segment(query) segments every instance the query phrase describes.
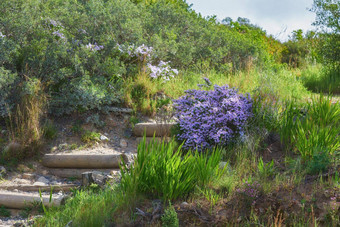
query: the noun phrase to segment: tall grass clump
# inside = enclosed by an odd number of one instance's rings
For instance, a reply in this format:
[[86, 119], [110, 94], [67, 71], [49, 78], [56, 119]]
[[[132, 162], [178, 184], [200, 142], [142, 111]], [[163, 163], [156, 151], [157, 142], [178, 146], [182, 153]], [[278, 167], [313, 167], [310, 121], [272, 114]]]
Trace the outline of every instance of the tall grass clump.
[[46, 98], [42, 89], [42, 85], [40, 81], [36, 79], [30, 79], [22, 85], [20, 95], [20, 100], [19, 102], [11, 113], [9, 111], [9, 123], [10, 139], [11, 143], [6, 147], [2, 156], [6, 159], [12, 158], [21, 159], [26, 157], [39, 149], [42, 143], [43, 130], [40, 124], [41, 123], [41, 119], [44, 113]]
[[327, 93], [340, 94], [340, 70], [336, 68], [324, 67], [319, 66], [316, 66], [312, 67], [308, 67], [306, 70], [302, 71], [301, 78], [301, 79], [305, 87], [310, 90], [314, 92], [322, 92]]
[[109, 221], [111, 216], [114, 212], [119, 203], [119, 194], [115, 188], [108, 187], [105, 190], [97, 192], [84, 190], [80, 191], [75, 191], [70, 199], [68, 199], [65, 205], [61, 207], [56, 207], [48, 209], [43, 216], [35, 221], [34, 226], [40, 227], [46, 227], [44, 226], [53, 227], [66, 226], [67, 224], [73, 226], [82, 226], [86, 227], [99, 226], [104, 226]]
[[192, 192], [196, 186], [204, 186], [222, 174], [218, 167], [221, 159], [221, 151], [218, 149], [214, 150], [209, 156], [205, 154], [196, 154], [194, 155], [190, 152], [183, 154], [182, 149], [182, 145], [176, 148], [176, 143], [172, 141], [168, 143], [157, 143], [153, 140], [150, 144], [146, 144], [145, 137], [138, 147], [137, 158], [130, 170], [125, 164], [121, 168], [122, 177], [121, 182], [121, 187], [127, 198], [132, 204], [138, 196], [141, 196], [161, 198], [166, 201], [188, 196], [190, 192]]
[[321, 95], [317, 98], [313, 98], [311, 103], [303, 106], [299, 106], [292, 102], [288, 103], [282, 115], [280, 132], [284, 142], [295, 152], [299, 154], [303, 161], [310, 161], [322, 154], [328, 156], [332, 156], [340, 149], [340, 142], [339, 138], [340, 132], [340, 107], [339, 103], [331, 103], [331, 97], [326, 97]]

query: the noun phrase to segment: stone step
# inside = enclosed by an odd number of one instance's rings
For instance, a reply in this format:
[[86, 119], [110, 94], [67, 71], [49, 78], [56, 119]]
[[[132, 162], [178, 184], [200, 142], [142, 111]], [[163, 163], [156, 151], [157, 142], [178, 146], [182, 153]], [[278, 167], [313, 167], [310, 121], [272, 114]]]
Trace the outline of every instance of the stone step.
[[48, 185], [44, 186], [28, 185], [7, 185], [9, 186], [4, 185], [0, 185], [0, 190], [12, 191], [16, 190], [28, 192], [39, 192], [39, 190], [42, 192], [50, 192], [52, 187], [52, 192], [60, 192], [58, 191], [68, 192], [73, 188], [75, 188], [79, 186], [80, 185], [74, 184], [62, 184], [58, 185]]
[[7, 208], [20, 209], [26, 208], [28, 206], [33, 203], [38, 203], [42, 202], [46, 207], [55, 206], [59, 206], [64, 204], [67, 197], [63, 195], [52, 195], [51, 202], [50, 204], [50, 195], [42, 195], [41, 198], [39, 193], [14, 192], [6, 191], [0, 191], [0, 206], [2, 205]]
[[46, 154], [43, 158], [42, 163], [45, 167], [54, 168], [62, 168], [85, 169], [112, 169], [119, 168], [119, 164], [121, 163], [122, 157], [125, 162], [128, 162], [128, 157], [124, 154], [67, 154]]
[[50, 168], [49, 170], [50, 174], [51, 174], [58, 177], [67, 178], [73, 178], [80, 179], [82, 178], [82, 174], [86, 172], [94, 172], [101, 173], [104, 175], [108, 175], [113, 173], [118, 175], [119, 171], [118, 169], [70, 169], [54, 168]]
[[174, 123], [137, 123], [133, 129], [133, 135], [137, 137], [143, 137], [145, 133], [146, 137], [153, 137], [154, 135], [157, 137], [159, 137], [170, 136], [171, 132], [171, 127], [172, 127], [176, 124]]

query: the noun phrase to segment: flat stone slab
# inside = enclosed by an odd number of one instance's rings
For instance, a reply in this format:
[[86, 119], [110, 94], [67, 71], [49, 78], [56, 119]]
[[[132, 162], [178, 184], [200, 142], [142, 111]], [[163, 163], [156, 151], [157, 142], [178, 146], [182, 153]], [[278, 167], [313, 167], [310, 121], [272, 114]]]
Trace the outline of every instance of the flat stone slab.
[[120, 165], [122, 158], [126, 162], [129, 160], [125, 154], [100, 154], [94, 155], [88, 154], [84, 155], [80, 154], [46, 154], [43, 158], [42, 163], [45, 167], [54, 168], [63, 168], [84, 169], [88, 169], [92, 168], [96, 169], [100, 169], [119, 168], [119, 163]]
[[66, 197], [61, 195], [52, 195], [51, 203], [49, 202], [50, 200], [50, 196], [48, 195], [43, 195], [40, 197], [39, 193], [24, 193], [14, 192], [4, 191], [0, 191], [0, 205], [2, 205], [8, 208], [19, 209], [27, 208], [26, 207], [31, 205], [32, 203], [41, 202], [46, 206], [48, 207], [53, 206], [59, 206], [64, 204], [65, 202]]
[[163, 137], [170, 136], [171, 132], [171, 127], [172, 127], [176, 124], [174, 123], [137, 123], [133, 129], [133, 135], [139, 137], [143, 137], [145, 133], [146, 137], [153, 137], [154, 135], [157, 137]]
[[74, 184], [62, 184], [58, 185], [48, 185], [44, 186], [26, 185], [16, 185], [0, 186], [0, 190], [4, 190], [11, 191], [16, 190], [30, 192], [39, 192], [39, 190], [43, 192], [50, 192], [52, 187], [52, 191], [61, 191], [68, 192], [73, 188], [75, 188], [79, 186], [80, 185]]
[[115, 169], [59, 169], [55, 168], [49, 170], [50, 174], [52, 174], [52, 175], [64, 178], [73, 178], [80, 179], [82, 178], [82, 174], [86, 172], [94, 172], [103, 173], [104, 175], [108, 175]]

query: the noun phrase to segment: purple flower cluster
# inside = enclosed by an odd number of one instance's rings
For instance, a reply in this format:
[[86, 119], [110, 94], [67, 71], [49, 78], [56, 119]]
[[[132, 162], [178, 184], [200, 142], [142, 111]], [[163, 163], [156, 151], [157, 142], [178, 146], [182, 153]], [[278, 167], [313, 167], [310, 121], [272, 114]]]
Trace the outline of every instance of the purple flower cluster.
[[141, 61], [149, 60], [151, 57], [151, 56], [153, 49], [152, 47], [149, 47], [143, 44], [141, 46], [137, 47], [134, 53], [139, 59]]
[[236, 192], [242, 197], [245, 202], [248, 202], [252, 204], [250, 205], [255, 205], [256, 200], [259, 196], [261, 192], [261, 188], [260, 184], [256, 182], [250, 183], [247, 181], [243, 183], [243, 184], [241, 187], [236, 189]]
[[0, 38], [5, 38], [6, 37], [0, 30]]
[[61, 39], [66, 39], [66, 38], [63, 33], [60, 32], [60, 31], [56, 31], [52, 33], [54, 35], [60, 38]]
[[178, 120], [180, 132], [177, 136], [180, 141], [185, 141], [183, 147], [186, 149], [196, 149], [200, 151], [211, 148], [216, 145], [225, 145], [244, 133], [244, 127], [247, 120], [252, 114], [252, 102], [249, 95], [246, 97], [238, 93], [237, 89], [231, 89], [227, 86], [219, 86], [215, 85], [213, 90], [208, 91], [202, 90], [190, 90], [186, 91], [186, 95], [174, 101], [175, 116]]
[[335, 196], [330, 198], [331, 199], [330, 206], [331, 210], [333, 211], [337, 211], [340, 207], [340, 202], [337, 202], [337, 197]]
[[50, 19], [46, 21], [53, 27], [63, 27], [60, 22]]
[[154, 79], [158, 78], [162, 78], [165, 81], [169, 81], [171, 76], [172, 78], [176, 75], [178, 75], [178, 70], [176, 69], [172, 69], [169, 64], [169, 62], [160, 61], [158, 65], [156, 66], [153, 65], [149, 63], [147, 65], [148, 69], [150, 72], [150, 77], [154, 78]]
[[85, 47], [90, 50], [93, 51], [98, 51], [103, 49], [105, 47], [101, 45], [99, 45], [96, 43], [92, 44], [90, 43], [85, 46]]
[[141, 62], [150, 60], [152, 56], [153, 48], [151, 47], [149, 47], [144, 44], [138, 47], [135, 47], [135, 45], [128, 45], [128, 46], [121, 44], [121, 45], [117, 43], [117, 45], [116, 46], [119, 51], [123, 53], [127, 53], [130, 57], [137, 57]]
[[137, 57], [139, 61], [146, 65], [147, 62], [146, 68], [147, 69], [143, 68], [144, 71], [148, 71], [150, 73], [150, 77], [154, 79], [158, 78], [162, 78], [164, 81], [168, 81], [179, 73], [177, 69], [172, 69], [169, 64], [169, 62], [165, 62], [161, 60], [158, 64], [159, 65], [154, 65], [151, 63], [152, 59], [153, 47], [149, 47], [143, 44], [139, 47], [135, 47], [135, 45], [128, 45], [118, 44], [117, 42], [116, 47], [121, 53], [126, 53], [131, 57]]

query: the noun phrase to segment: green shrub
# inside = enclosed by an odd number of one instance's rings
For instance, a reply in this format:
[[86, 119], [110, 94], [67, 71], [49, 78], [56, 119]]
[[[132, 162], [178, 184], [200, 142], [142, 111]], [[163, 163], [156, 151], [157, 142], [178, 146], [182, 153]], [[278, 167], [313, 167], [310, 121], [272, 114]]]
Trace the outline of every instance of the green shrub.
[[18, 78], [18, 77], [15, 73], [11, 73], [9, 70], [5, 70], [0, 64], [0, 117], [7, 117], [8, 115], [8, 111], [12, 109], [14, 107], [17, 100], [15, 100], [14, 91], [15, 86], [16, 88], [16, 82]]
[[331, 158], [327, 151], [323, 151], [319, 153], [315, 152], [314, 153], [314, 154], [310, 161], [307, 163], [306, 164], [307, 173], [312, 174], [317, 174], [326, 172], [331, 164]]
[[56, 127], [53, 123], [52, 121], [48, 120], [47, 120], [44, 125], [42, 129], [43, 133], [43, 134], [45, 138], [50, 140], [55, 138], [57, 135], [58, 131]]
[[100, 133], [94, 132], [95, 131], [90, 131], [86, 130], [82, 135], [81, 138], [82, 142], [87, 143], [99, 142], [100, 140], [100, 135], [101, 137]]
[[10, 217], [11, 215], [10, 211], [2, 205], [0, 208], [0, 216], [3, 217]]
[[179, 226], [179, 222], [175, 208], [170, 204], [168, 208], [166, 209], [165, 209], [164, 213], [161, 218], [162, 222], [162, 227], [177, 227]]

